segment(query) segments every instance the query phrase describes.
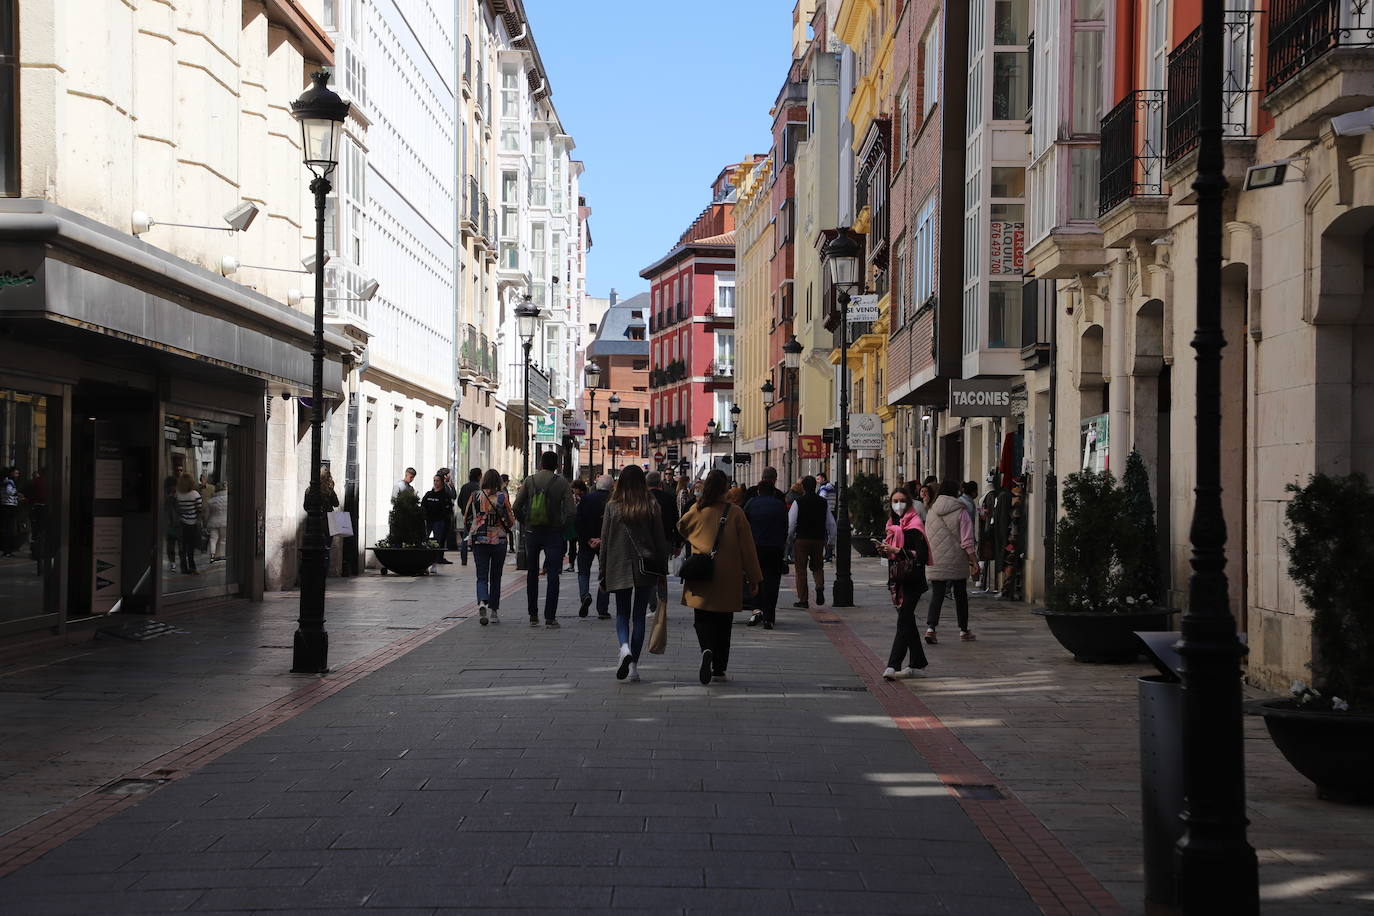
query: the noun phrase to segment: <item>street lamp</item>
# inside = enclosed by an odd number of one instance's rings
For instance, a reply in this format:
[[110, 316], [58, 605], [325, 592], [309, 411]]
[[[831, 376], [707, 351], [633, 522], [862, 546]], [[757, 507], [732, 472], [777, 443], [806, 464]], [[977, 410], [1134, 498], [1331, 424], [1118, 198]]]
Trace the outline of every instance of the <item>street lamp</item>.
[[[523, 471], [522, 480], [528, 478], [530, 473], [531, 432], [530, 417], [530, 357], [532, 345], [542, 318], [541, 310], [533, 304], [531, 295], [527, 293], [524, 297], [523, 302], [514, 310], [517, 321], [517, 332], [522, 342], [523, 356], [524, 403], [523, 408]], [[527, 569], [527, 559], [523, 539], [524, 529], [523, 522], [520, 527], [521, 542], [516, 552], [517, 569]]]
[[[589, 406], [587, 419], [588, 423], [592, 422], [595, 416], [595, 402], [596, 392], [600, 385], [601, 379], [601, 368], [595, 361], [589, 361], [584, 369], [585, 386], [589, 393]], [[595, 459], [594, 448], [594, 438], [589, 433], [589, 483], [595, 479], [594, 463]]]
[[793, 334], [782, 347], [785, 370], [790, 370], [790, 380], [787, 386], [789, 448], [787, 458], [787, 480], [789, 487], [793, 479], [793, 466], [796, 444], [797, 411], [799, 407], [799, 368], [804, 347]]
[[769, 413], [775, 401], [775, 389], [771, 378], [765, 380], [760, 389], [764, 408], [765, 432], [765, 465], [771, 464], [771, 445], [769, 423]]
[[848, 471], [848, 418], [849, 402], [848, 337], [850, 291], [859, 287], [860, 245], [842, 229], [824, 248], [822, 257], [835, 294], [840, 313], [841, 362], [839, 407], [840, 425], [837, 447], [838, 463], [838, 483], [836, 561], [836, 575], [832, 595], [832, 607], [853, 607], [853, 582], [851, 573], [850, 520], [847, 499]]
[[1221, 2], [1203, 2], [1198, 67], [1199, 102], [1197, 175], [1191, 186], [1196, 193], [1196, 331], [1191, 345], [1196, 350], [1195, 499], [1190, 535], [1192, 550], [1188, 607], [1183, 616], [1177, 650], [1181, 656], [1182, 694], [1183, 833], [1175, 848], [1177, 901], [1183, 914], [1259, 913], [1256, 853], [1247, 841], [1240, 659], [1245, 655], [1230, 611], [1226, 575], [1226, 528], [1221, 499], [1221, 351], [1225, 343], [1221, 318], [1223, 205], [1226, 188], [1222, 134], [1225, 10]]
[[347, 117], [351, 105], [327, 87], [331, 71], [324, 69], [312, 74], [312, 85], [291, 104], [292, 116], [301, 124], [303, 161], [314, 176], [309, 186], [315, 198], [315, 277], [314, 331], [312, 356], [310, 484], [306, 499], [306, 527], [299, 563], [300, 590], [298, 628], [293, 638], [293, 673], [325, 673], [328, 669], [328, 635], [325, 629], [325, 589], [330, 549], [321, 491], [325, 285], [324, 278], [324, 243], [326, 199], [332, 188], [329, 178], [337, 164], [340, 126]]
[[732, 483], [738, 483], [738, 477], [736, 463], [738, 455], [738, 431], [739, 417], [742, 412], [737, 404], [732, 404], [730, 409], [731, 421], [732, 449], [731, 461], [732, 477]]
[[606, 455], [608, 443], [607, 440], [607, 433], [608, 425], [604, 422], [602, 422], [599, 427], [601, 434], [601, 450], [603, 466], [606, 460]]
[[617, 431], [620, 399], [614, 391], [609, 400], [611, 427], [611, 444], [610, 473], [614, 476], [618, 446]]

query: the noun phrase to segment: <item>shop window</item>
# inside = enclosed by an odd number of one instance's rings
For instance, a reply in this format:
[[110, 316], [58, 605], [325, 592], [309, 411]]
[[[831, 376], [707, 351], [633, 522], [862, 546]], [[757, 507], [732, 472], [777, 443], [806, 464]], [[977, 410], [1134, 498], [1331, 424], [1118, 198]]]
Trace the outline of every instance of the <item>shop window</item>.
[[0, 193], [9, 196], [19, 195], [18, 165], [19, 157], [19, 75], [18, 0], [0, 0], [0, 183], [4, 183]]
[[[229, 424], [169, 413], [164, 417], [163, 436], [167, 474], [163, 480], [160, 560], [167, 568], [162, 578], [164, 594], [217, 592], [226, 594], [233, 583], [238, 560], [234, 548], [236, 534], [233, 522], [241, 494], [234, 451], [237, 429]], [[326, 493], [333, 492], [332, 480], [325, 483]], [[304, 492], [299, 496], [303, 506]]]
[[30, 392], [0, 388], [0, 624], [56, 611], [56, 561], [59, 554], [59, 503], [54, 476], [60, 470], [53, 447], [59, 443], [58, 426], [61, 414], [59, 399]]

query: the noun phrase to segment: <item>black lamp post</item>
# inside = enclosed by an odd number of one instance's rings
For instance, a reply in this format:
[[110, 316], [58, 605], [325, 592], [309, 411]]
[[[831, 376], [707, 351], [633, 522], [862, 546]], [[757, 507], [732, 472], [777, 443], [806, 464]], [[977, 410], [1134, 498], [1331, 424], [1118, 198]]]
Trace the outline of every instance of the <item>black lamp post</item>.
[[[585, 385], [589, 393], [589, 407], [587, 421], [589, 425], [593, 421], [595, 416], [595, 402], [596, 392], [600, 385], [601, 377], [601, 370], [599, 364], [591, 360], [584, 368], [584, 375]], [[595, 439], [589, 434], [589, 483], [595, 480]]]
[[606, 461], [607, 448], [608, 444], [607, 439], [607, 435], [608, 425], [604, 422], [602, 422], [599, 427], [601, 434], [601, 446], [602, 464], [604, 465]]
[[731, 463], [732, 483], [738, 483], [738, 476], [736, 463], [738, 456], [738, 429], [739, 417], [742, 412], [737, 404], [732, 404], [730, 409], [731, 421], [732, 448]]
[[1178, 902], [1183, 914], [1259, 913], [1256, 854], [1246, 839], [1245, 781], [1241, 700], [1240, 661], [1244, 654], [1229, 607], [1225, 565], [1226, 528], [1221, 500], [1220, 457], [1221, 399], [1221, 351], [1225, 344], [1221, 321], [1221, 274], [1223, 203], [1226, 187], [1222, 141], [1224, 10], [1222, 0], [1205, 0], [1202, 7], [1199, 65], [1199, 148], [1195, 181], [1197, 222], [1196, 329], [1192, 342], [1197, 366], [1195, 428], [1196, 443], [1195, 500], [1190, 536], [1192, 549], [1188, 610], [1183, 614], [1178, 651], [1182, 657], [1184, 829], [1176, 848]]
[[[719, 426], [713, 416], [707, 421], [705, 434], [708, 464], [713, 465], [715, 460], [713, 458], [716, 432]], [[710, 469], [708, 466], [708, 474]]]
[[332, 187], [329, 178], [338, 162], [339, 127], [349, 114], [350, 105], [327, 87], [330, 71], [325, 68], [313, 74], [311, 86], [291, 104], [292, 116], [301, 124], [303, 160], [314, 176], [309, 187], [315, 198], [315, 279], [314, 334], [312, 357], [310, 484], [306, 499], [307, 520], [299, 564], [300, 591], [298, 629], [293, 637], [293, 673], [325, 673], [328, 669], [328, 635], [325, 629], [325, 589], [330, 550], [325, 511], [321, 495], [324, 335], [324, 270], [325, 262], [324, 239], [326, 198]]
[[[531, 429], [529, 392], [530, 388], [530, 357], [533, 341], [537, 333], [542, 316], [539, 308], [533, 304], [531, 296], [527, 292], [523, 301], [515, 310], [517, 321], [517, 330], [522, 342], [524, 383], [522, 481], [530, 476]], [[517, 569], [528, 568], [524, 541], [524, 526], [520, 524], [521, 542], [516, 552], [516, 561]]]
[[784, 368], [790, 372], [790, 379], [787, 384], [788, 428], [788, 439], [789, 445], [786, 464], [787, 472], [787, 483], [790, 487], [793, 480], [793, 467], [796, 444], [797, 413], [799, 406], [798, 390], [800, 362], [804, 347], [793, 334], [782, 348], [784, 356]]
[[775, 389], [771, 378], [765, 380], [760, 389], [764, 409], [765, 441], [765, 465], [770, 464], [771, 452], [771, 441], [769, 425], [769, 413], [775, 401]]
[[609, 399], [611, 427], [611, 437], [610, 472], [614, 477], [618, 445], [617, 433], [618, 419], [618, 413], [620, 401], [617, 393], [613, 392]]
[[839, 413], [840, 426], [837, 446], [838, 466], [837, 536], [835, 557], [836, 573], [832, 596], [832, 607], [853, 607], [853, 582], [851, 573], [850, 520], [847, 497], [848, 475], [848, 418], [849, 404], [848, 335], [850, 291], [859, 286], [859, 265], [861, 250], [859, 244], [841, 229], [825, 247], [822, 254], [836, 297], [840, 318], [839, 327], [841, 342]]

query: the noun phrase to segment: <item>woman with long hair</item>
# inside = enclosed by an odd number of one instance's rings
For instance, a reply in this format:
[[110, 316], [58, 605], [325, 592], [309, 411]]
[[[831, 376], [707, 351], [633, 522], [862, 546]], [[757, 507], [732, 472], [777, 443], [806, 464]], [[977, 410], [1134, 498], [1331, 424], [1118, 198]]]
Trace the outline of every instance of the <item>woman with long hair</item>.
[[639, 681], [638, 664], [644, 640], [646, 612], [660, 579], [667, 574], [667, 544], [658, 503], [648, 490], [645, 472], [638, 465], [629, 465], [621, 471], [603, 515], [600, 543], [600, 588], [616, 598], [616, 633], [619, 652], [616, 676], [620, 680]]
[[476, 595], [479, 605], [479, 623], [484, 626], [489, 622], [498, 624], [502, 572], [507, 550], [509, 535], [514, 526], [515, 521], [501, 476], [495, 469], [488, 469], [480, 481], [480, 488], [469, 497], [465, 513], [464, 523], [474, 559], [476, 582]]
[[713, 470], [707, 476], [700, 496], [693, 507], [679, 520], [678, 530], [692, 554], [714, 554], [714, 570], [711, 579], [684, 580], [683, 605], [694, 608], [694, 624], [702, 654], [699, 672], [701, 684], [725, 680], [728, 666], [733, 615], [742, 609], [742, 596], [746, 581], [750, 595], [757, 595], [763, 577], [750, 527], [743, 511], [725, 499], [730, 482], [721, 470]]
[[956, 608], [956, 617], [961, 641], [971, 641], [976, 638], [969, 628], [967, 583], [970, 576], [978, 575], [979, 570], [972, 521], [959, 497], [959, 484], [951, 479], [940, 482], [938, 495], [928, 510], [925, 527], [929, 541], [931, 554], [927, 573], [931, 584], [931, 600], [928, 608], [925, 641], [931, 644], [937, 643], [937, 632], [943, 601], [947, 591], [953, 591]]
[[[916, 604], [926, 589], [925, 568], [929, 554], [923, 523], [907, 487], [895, 487], [889, 497], [890, 509], [881, 551], [889, 560], [889, 586], [897, 612], [897, 629], [883, 677], [887, 679], [916, 677], [928, 664], [921, 642], [915, 615]], [[909, 664], [903, 667], [903, 660], [909, 658]]]

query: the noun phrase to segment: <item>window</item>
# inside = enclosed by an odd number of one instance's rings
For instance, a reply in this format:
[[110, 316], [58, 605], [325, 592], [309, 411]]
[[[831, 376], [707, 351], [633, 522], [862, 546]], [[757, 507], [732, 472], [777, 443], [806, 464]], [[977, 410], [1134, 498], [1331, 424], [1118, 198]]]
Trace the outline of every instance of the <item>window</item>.
[[1023, 51], [996, 51], [993, 55], [993, 120], [1021, 120], [1025, 117], [1028, 102], [1027, 53]]
[[989, 299], [989, 332], [988, 347], [993, 348], [1020, 348], [1021, 312], [1023, 284], [1019, 281], [994, 281], [990, 284]]
[[898, 122], [895, 137], [898, 145], [896, 161], [899, 165], [905, 162], [907, 155], [909, 127], [909, 92], [905, 86], [900, 95], [897, 116]]
[[547, 305], [546, 288], [545, 282], [547, 275], [546, 228], [545, 224], [541, 222], [531, 223], [530, 249], [531, 271], [533, 281], [531, 294], [533, 303], [542, 309]]
[[921, 53], [924, 64], [923, 71], [923, 114], [930, 112], [938, 100], [940, 92], [940, 62], [941, 58], [940, 45], [940, 26], [938, 18], [931, 26], [922, 42]]
[[547, 207], [547, 139], [541, 136], [534, 136], [532, 140], [531, 161], [531, 205], [538, 207]]
[[362, 247], [365, 222], [364, 217], [366, 202], [365, 178], [366, 174], [366, 160], [361, 148], [346, 138], [344, 144], [344, 172], [342, 184], [344, 190], [345, 208], [345, 230], [344, 247], [340, 254], [356, 265], [362, 264]]
[[0, 193], [11, 197], [20, 194], [18, 170], [19, 148], [19, 111], [18, 0], [0, 0], [0, 182], [4, 182]]
[[913, 282], [913, 310], [920, 308], [936, 293], [935, 283], [938, 272], [935, 260], [934, 238], [936, 221], [936, 201], [933, 196], [922, 207], [917, 218], [914, 240], [911, 251]]
[[366, 66], [361, 55], [346, 45], [343, 50], [344, 86], [347, 96], [364, 109], [367, 105]]
[[1096, 146], [1078, 146], [1070, 148], [1069, 155], [1070, 185], [1070, 209], [1069, 218], [1074, 219], [1095, 220], [1097, 216], [1099, 183], [1098, 167], [1099, 151]]
[[1071, 77], [1072, 95], [1071, 132], [1076, 135], [1094, 135], [1099, 132], [1102, 107], [1102, 61], [1103, 30], [1075, 29], [1072, 34]]
[[513, 204], [517, 203], [518, 187], [518, 173], [514, 171], [504, 171], [502, 174], [502, 199], [503, 203]]
[[990, 196], [994, 198], [1023, 198], [1025, 194], [1025, 170], [1019, 167], [999, 167], [993, 166], [991, 170], [991, 183]]
[[994, 0], [994, 45], [1023, 45], [1027, 43], [1028, 35], [1028, 5], [1026, 0]]
[[901, 324], [905, 324], [910, 319], [911, 305], [911, 300], [906, 283], [907, 269], [907, 243], [905, 237], [896, 244], [893, 266], [892, 287], [895, 300], [895, 310]]
[[716, 365], [716, 374], [723, 374], [722, 369], [733, 370], [735, 362], [735, 341], [733, 332], [717, 332], [714, 336], [714, 344], [713, 359]]

